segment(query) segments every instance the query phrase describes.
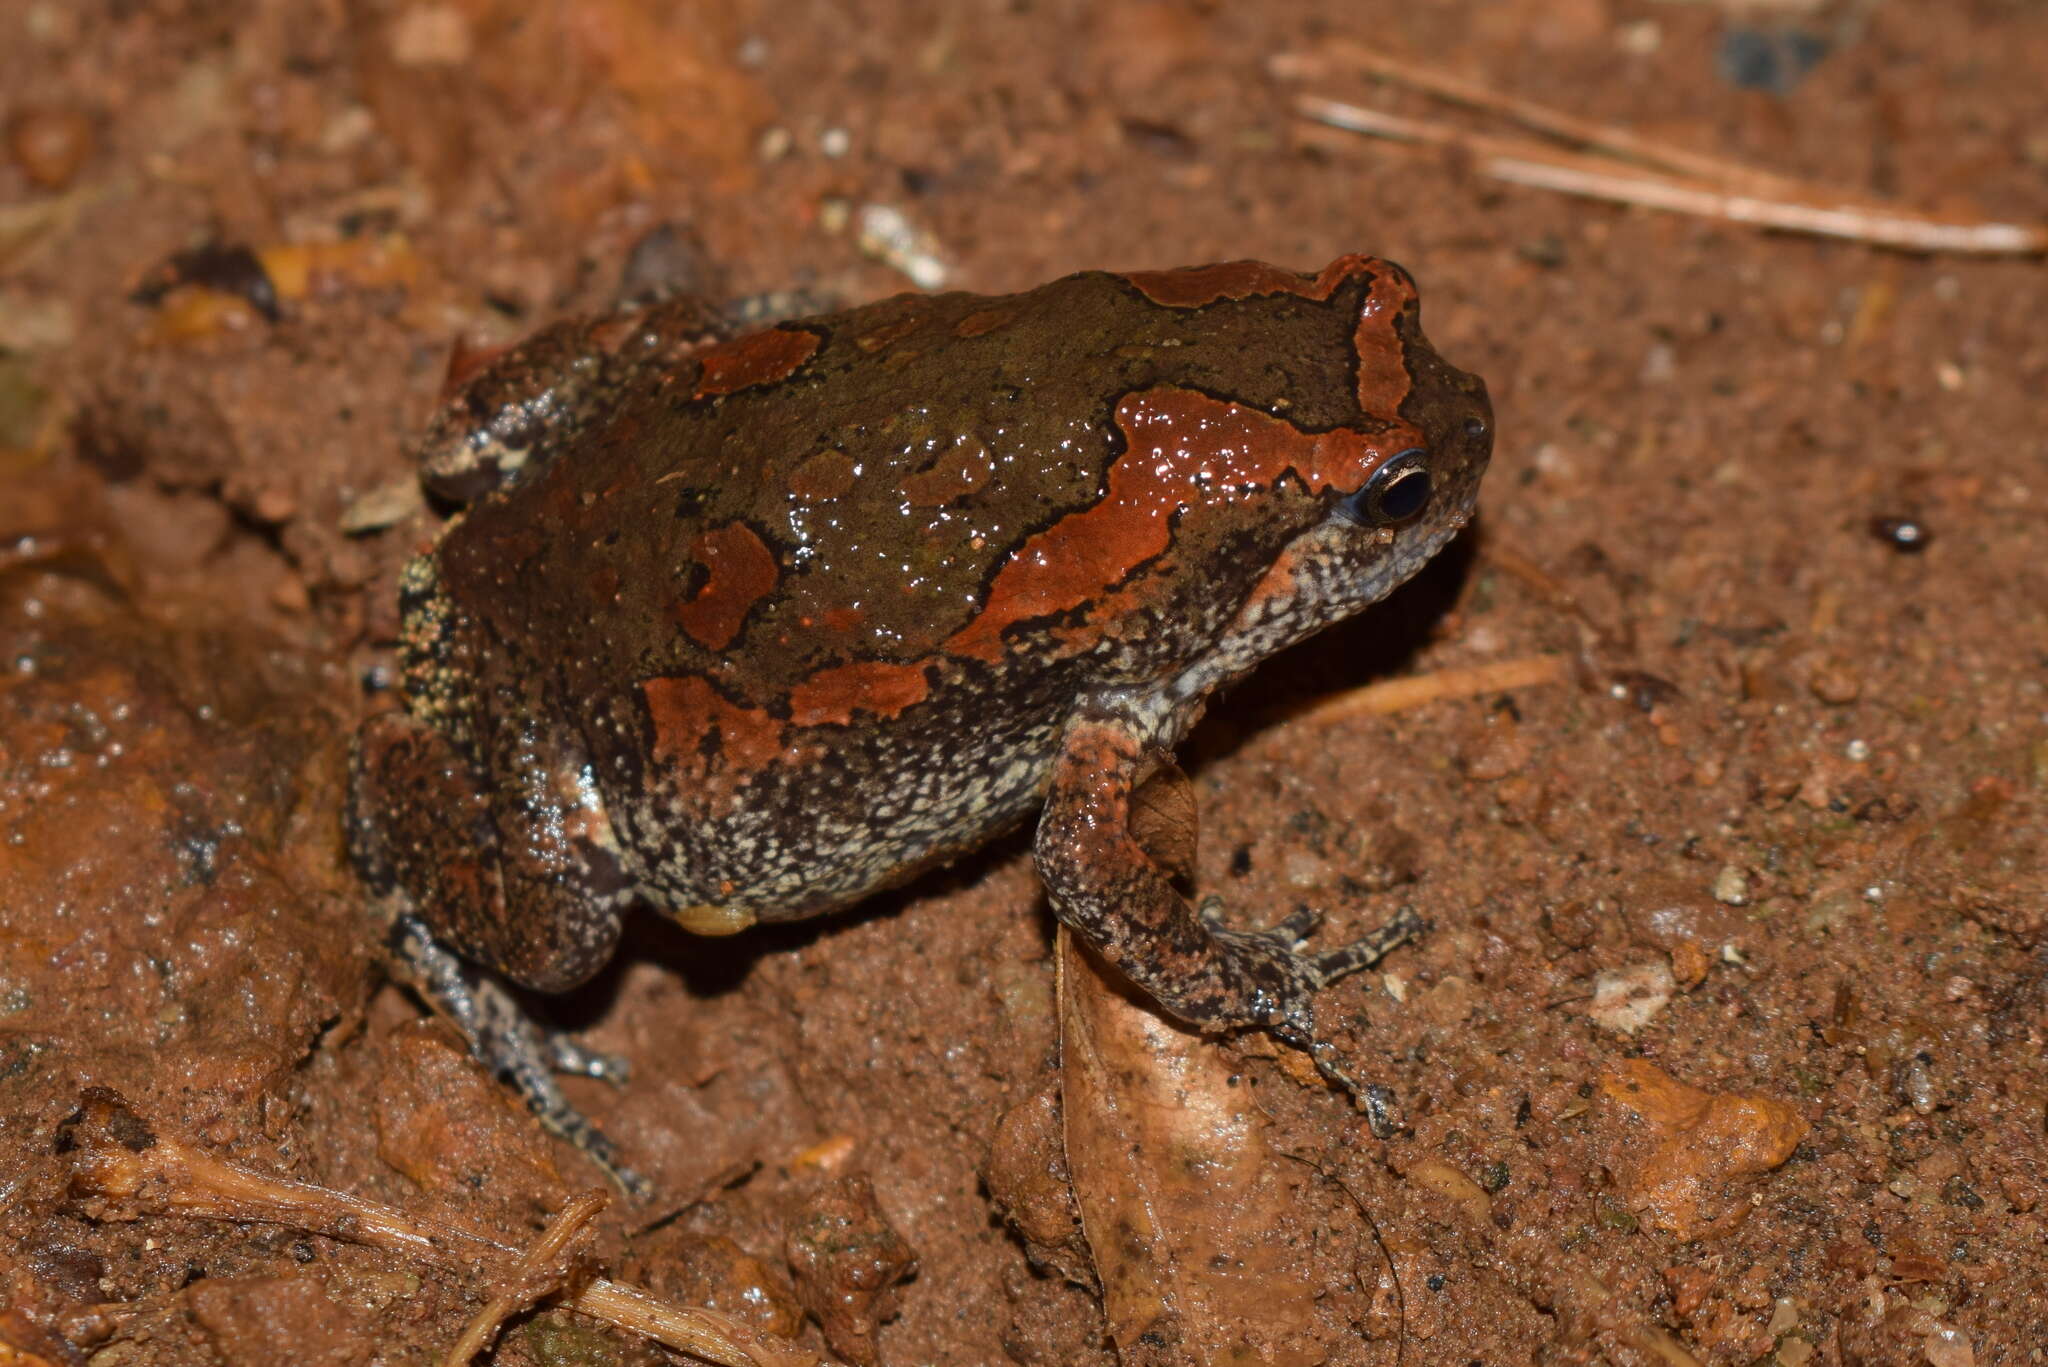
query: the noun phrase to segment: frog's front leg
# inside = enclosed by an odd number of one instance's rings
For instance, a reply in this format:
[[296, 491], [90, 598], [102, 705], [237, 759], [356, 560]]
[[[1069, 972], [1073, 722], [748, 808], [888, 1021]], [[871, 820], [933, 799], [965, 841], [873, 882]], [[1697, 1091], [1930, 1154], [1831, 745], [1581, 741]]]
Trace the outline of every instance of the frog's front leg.
[[1133, 796], [1142, 779], [1147, 746], [1141, 727], [1111, 710], [1092, 710], [1068, 722], [1036, 838], [1036, 862], [1056, 914], [1171, 1015], [1200, 1029], [1263, 1028], [1289, 1044], [1307, 1050], [1325, 1072], [1356, 1091], [1315, 1033], [1312, 999], [1322, 987], [1371, 963], [1422, 929], [1411, 912], [1358, 943], [1315, 954], [1298, 948], [1315, 917], [1301, 910], [1267, 931], [1225, 929], [1179, 894], [1166, 871], [1148, 855], [1131, 828]]

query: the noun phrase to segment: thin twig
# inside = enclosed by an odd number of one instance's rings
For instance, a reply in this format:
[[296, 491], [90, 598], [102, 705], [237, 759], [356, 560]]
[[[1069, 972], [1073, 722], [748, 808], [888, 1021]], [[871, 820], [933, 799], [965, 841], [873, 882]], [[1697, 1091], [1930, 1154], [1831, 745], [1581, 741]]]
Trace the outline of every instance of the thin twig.
[[1367, 71], [1392, 84], [1411, 87], [1464, 106], [1496, 114], [1561, 141], [1576, 143], [1734, 190], [1791, 197], [1808, 196], [1815, 188], [1796, 179], [1649, 139], [1622, 128], [1589, 120], [1494, 90], [1401, 57], [1376, 52], [1357, 42], [1337, 40], [1325, 44], [1316, 55], [1280, 54], [1271, 64], [1276, 76], [1322, 74], [1334, 65]]
[[1385, 715], [1410, 710], [1433, 702], [1565, 682], [1570, 676], [1570, 662], [1561, 655], [1538, 655], [1385, 680], [1340, 693], [1288, 713], [1291, 722], [1321, 725], [1367, 715]]
[[1897, 249], [1966, 254], [2027, 254], [2048, 252], [2048, 225], [1966, 221], [1874, 205], [1841, 195], [1829, 202], [1773, 198], [1643, 170], [1623, 170], [1607, 158], [1560, 153], [1534, 143], [1468, 132], [1320, 96], [1297, 96], [1296, 109], [1304, 118], [1348, 131], [1464, 150], [1475, 157], [1478, 170], [1503, 181], [1613, 202], [1626, 203], [1758, 226], [1854, 240]]
[[1536, 188], [1794, 232], [1859, 241], [1872, 245], [1914, 251], [1982, 255], [2028, 255], [2048, 251], [2048, 225], [1989, 222], [1958, 222], [1898, 209], [1881, 209], [1853, 203], [1827, 204], [1789, 202], [1717, 190], [1663, 178], [1583, 172], [1505, 157], [1488, 167], [1497, 178]]
[[[1294, 108], [1303, 118], [1346, 131], [1460, 149], [1473, 157], [1480, 172], [1511, 183], [1759, 227], [1845, 239], [1901, 250], [1989, 255], [2048, 253], [2048, 224], [1992, 222], [1928, 214], [1886, 205], [1866, 195], [1818, 185], [1680, 148], [1507, 95], [1405, 58], [1392, 58], [1355, 43], [1333, 42], [1316, 54], [1282, 53], [1270, 60], [1270, 70], [1281, 79], [1316, 78], [1337, 70], [1358, 71], [1487, 113], [1496, 114], [1559, 140], [1594, 149], [1595, 155], [1563, 152], [1534, 140], [1484, 135], [1313, 95], [1297, 96]], [[1641, 166], [1622, 167], [1617, 157]]]
[[555, 1265], [568, 1245], [608, 1203], [605, 1192], [592, 1190], [572, 1200], [563, 1207], [502, 1280], [501, 1288], [469, 1323], [443, 1359], [442, 1367], [466, 1367], [496, 1336], [507, 1319], [551, 1292], [560, 1290], [566, 1269]]
[[[78, 1113], [65, 1125], [61, 1142], [72, 1156], [71, 1193], [79, 1199], [131, 1215], [151, 1211], [227, 1221], [277, 1224], [406, 1255], [431, 1270], [457, 1276], [473, 1276], [478, 1266], [506, 1269], [516, 1281], [523, 1252], [480, 1233], [338, 1190], [264, 1174], [214, 1157], [172, 1137], [152, 1132], [117, 1093], [97, 1087], [86, 1089]], [[563, 1305], [722, 1367], [841, 1367], [836, 1362], [711, 1310], [669, 1305], [636, 1288], [598, 1279], [560, 1299]], [[551, 1230], [573, 1234], [577, 1223], [559, 1216]]]

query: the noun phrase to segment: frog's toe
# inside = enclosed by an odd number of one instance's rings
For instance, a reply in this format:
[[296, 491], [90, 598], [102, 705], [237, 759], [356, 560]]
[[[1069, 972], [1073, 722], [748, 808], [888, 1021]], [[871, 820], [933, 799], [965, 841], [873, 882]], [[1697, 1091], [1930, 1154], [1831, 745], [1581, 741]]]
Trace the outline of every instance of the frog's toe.
[[554, 1072], [588, 1077], [604, 1081], [616, 1086], [623, 1086], [631, 1080], [631, 1064], [624, 1056], [591, 1049], [562, 1032], [545, 1032], [543, 1041], [548, 1063]]
[[[1426, 926], [1412, 907], [1403, 907], [1390, 921], [1357, 940], [1322, 952], [1307, 953], [1303, 942], [1320, 924], [1323, 913], [1307, 906], [1299, 906], [1282, 920], [1261, 931], [1227, 933], [1239, 941], [1259, 941], [1272, 955], [1289, 961], [1294, 973], [1311, 993], [1361, 969], [1369, 967], [1394, 949], [1420, 935]], [[1215, 931], [1220, 926], [1216, 910], [1208, 900], [1202, 906], [1203, 920]]]
[[1305, 957], [1319, 986], [1328, 985], [1352, 973], [1372, 966], [1394, 949], [1420, 936], [1427, 927], [1413, 907], [1405, 905], [1386, 923], [1355, 941]]
[[1275, 938], [1298, 943], [1311, 934], [1322, 919], [1322, 913], [1305, 905], [1298, 907], [1269, 930]]

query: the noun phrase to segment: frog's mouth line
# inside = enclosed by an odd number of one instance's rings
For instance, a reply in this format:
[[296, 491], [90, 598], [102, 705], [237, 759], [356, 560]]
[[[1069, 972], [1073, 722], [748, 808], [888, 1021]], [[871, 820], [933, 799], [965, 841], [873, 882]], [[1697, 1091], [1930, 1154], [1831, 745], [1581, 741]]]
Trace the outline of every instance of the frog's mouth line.
[[1244, 678], [1268, 657], [1386, 598], [1414, 575], [1473, 520], [1477, 507], [1470, 497], [1464, 505], [1435, 519], [1401, 528], [1364, 528], [1338, 512], [1297, 536], [1282, 552], [1268, 578], [1254, 589], [1230, 627], [1203, 658], [1174, 675], [1161, 691], [1175, 703], [1190, 702]]

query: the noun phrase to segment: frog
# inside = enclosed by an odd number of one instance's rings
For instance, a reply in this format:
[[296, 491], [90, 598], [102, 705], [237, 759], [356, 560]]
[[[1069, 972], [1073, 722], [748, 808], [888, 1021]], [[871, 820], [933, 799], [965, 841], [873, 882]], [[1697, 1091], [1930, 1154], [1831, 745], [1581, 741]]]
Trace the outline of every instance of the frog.
[[1316, 994], [1416, 931], [1412, 915], [1346, 946], [1310, 948], [1315, 913], [1299, 909], [1266, 928], [1232, 926], [1213, 897], [1195, 901], [1134, 825], [1135, 805], [1213, 698], [1282, 649], [1387, 597], [1472, 521], [1494, 423], [1484, 381], [1445, 362], [1423, 335], [1415, 280], [1391, 261], [1352, 253], [1308, 274], [1249, 260], [1170, 270], [1084, 271], [1023, 292], [904, 294], [852, 308], [741, 327], [692, 297], [557, 325], [504, 352], [467, 357], [418, 454], [425, 485], [459, 510], [400, 575], [400, 708], [368, 717], [355, 736], [347, 820], [354, 861], [390, 919], [393, 956], [547, 1122], [620, 1176], [618, 1155], [549, 1080], [555, 1070], [616, 1076], [616, 1065], [524, 1021], [499, 981], [556, 993], [589, 979], [613, 956], [628, 909], [649, 905], [701, 936], [844, 910], [1037, 819], [1031, 850], [1052, 914], [1165, 1014], [1202, 1031], [1264, 1030], [1344, 1077], [1313, 1021]]

